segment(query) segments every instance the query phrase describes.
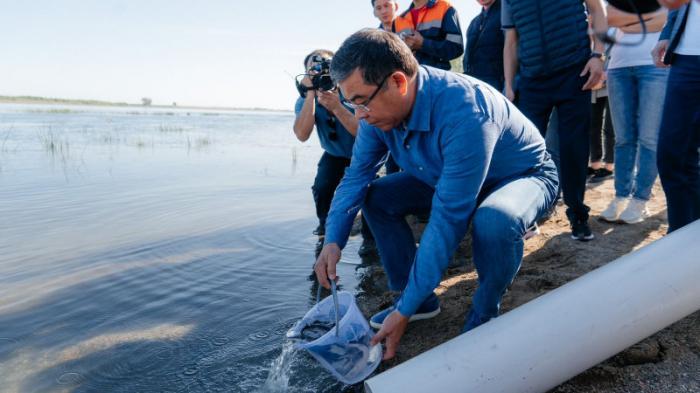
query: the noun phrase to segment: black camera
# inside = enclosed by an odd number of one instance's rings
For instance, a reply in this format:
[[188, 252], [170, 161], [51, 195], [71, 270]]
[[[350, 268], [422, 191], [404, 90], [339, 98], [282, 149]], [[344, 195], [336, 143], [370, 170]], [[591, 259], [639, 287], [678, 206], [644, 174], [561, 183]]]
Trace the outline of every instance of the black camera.
[[[298, 75], [296, 79], [296, 85], [299, 92], [302, 97], [306, 97], [306, 92], [310, 90], [316, 90], [325, 91], [334, 90], [336, 86], [331, 78], [330, 73], [331, 58], [325, 58], [315, 54], [311, 59], [314, 64], [307, 74]], [[312, 86], [308, 87], [302, 84], [300, 80], [307, 76], [311, 79]]]

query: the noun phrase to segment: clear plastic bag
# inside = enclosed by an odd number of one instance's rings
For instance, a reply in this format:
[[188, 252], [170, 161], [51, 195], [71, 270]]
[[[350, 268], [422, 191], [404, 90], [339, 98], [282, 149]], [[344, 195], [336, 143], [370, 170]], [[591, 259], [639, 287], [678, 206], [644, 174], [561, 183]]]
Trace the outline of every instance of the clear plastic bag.
[[319, 302], [298, 322], [287, 332], [287, 337], [300, 340], [294, 346], [299, 349], [305, 349], [325, 368], [334, 375], [337, 379], [346, 384], [353, 384], [363, 381], [374, 371], [381, 361], [382, 357], [382, 349], [381, 345], [370, 346], [370, 341], [374, 334], [356, 304], [354, 295], [345, 291], [336, 292], [333, 284], [333, 295]]

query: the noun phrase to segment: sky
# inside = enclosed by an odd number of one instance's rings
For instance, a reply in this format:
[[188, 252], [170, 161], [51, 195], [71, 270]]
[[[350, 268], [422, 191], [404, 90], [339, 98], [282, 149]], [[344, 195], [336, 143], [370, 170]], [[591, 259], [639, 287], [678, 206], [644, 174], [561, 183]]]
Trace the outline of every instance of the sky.
[[[364, 27], [377, 27], [379, 22], [373, 16], [370, 0], [271, 0], [254, 2], [210, 0], [196, 2], [176, 0], [34, 0], [30, 1], [0, 0], [0, 95], [13, 96], [24, 95], [137, 103], [144, 97], [152, 98], [153, 104], [251, 108], [292, 109], [297, 95], [292, 76], [303, 72], [303, 57], [313, 49], [322, 48], [336, 50], [347, 36]], [[469, 22], [480, 10], [476, 0], [452, 0], [460, 16], [463, 33]], [[399, 0], [400, 11], [406, 9], [411, 1]]]

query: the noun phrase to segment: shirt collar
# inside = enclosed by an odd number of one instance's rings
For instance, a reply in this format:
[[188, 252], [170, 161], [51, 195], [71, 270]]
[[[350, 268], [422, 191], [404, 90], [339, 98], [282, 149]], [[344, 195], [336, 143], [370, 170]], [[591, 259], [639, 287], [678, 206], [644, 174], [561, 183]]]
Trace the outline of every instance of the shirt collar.
[[429, 79], [429, 75], [427, 71], [423, 66], [419, 66], [416, 79], [417, 87], [415, 100], [409, 119], [404, 123], [408, 131], [417, 131], [426, 132], [430, 131], [431, 116], [432, 93]]

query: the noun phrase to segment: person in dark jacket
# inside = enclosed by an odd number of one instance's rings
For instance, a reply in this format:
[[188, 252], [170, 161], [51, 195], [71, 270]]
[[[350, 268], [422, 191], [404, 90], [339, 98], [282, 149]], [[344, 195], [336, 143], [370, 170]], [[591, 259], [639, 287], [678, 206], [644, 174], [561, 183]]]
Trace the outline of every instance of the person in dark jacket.
[[451, 69], [450, 60], [456, 59], [463, 54], [464, 48], [461, 27], [456, 9], [446, 0], [414, 0], [407, 10], [394, 20], [394, 32], [398, 34], [409, 47], [420, 64], [447, 70]]
[[472, 20], [466, 32], [466, 46], [463, 61], [463, 67], [464, 73], [488, 83], [500, 91], [504, 89], [503, 55], [504, 35], [501, 29], [501, 0], [476, 0], [482, 7], [482, 12]]
[[[591, 88], [600, 82], [603, 75], [603, 42], [596, 37], [592, 46], [587, 16], [597, 37], [608, 30], [603, 0], [501, 0], [502, 27], [506, 32], [504, 53], [505, 95], [515, 101], [519, 109], [545, 134], [552, 109], [557, 109], [561, 184], [564, 200], [568, 208], [566, 213], [571, 225], [571, 237], [576, 240], [587, 241], [594, 238], [588, 223], [589, 207], [585, 205], [584, 199], [589, 152], [589, 141]], [[515, 90], [513, 81], [517, 70], [519, 74], [519, 86]]]
[[677, 7], [681, 3], [686, 3], [679, 8], [670, 12], [666, 24], [652, 53], [655, 64], [660, 67], [671, 66], [660, 129], [657, 151], [657, 164], [662, 185], [666, 196], [669, 227], [670, 233], [700, 218], [700, 42], [700, 0], [689, 1], [662, 1], [663, 5]]

